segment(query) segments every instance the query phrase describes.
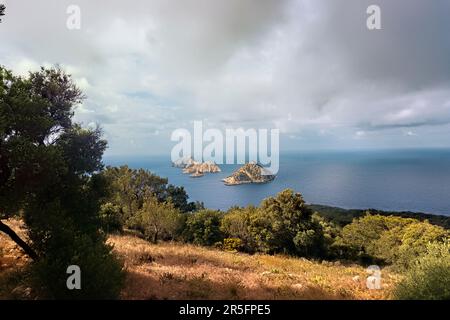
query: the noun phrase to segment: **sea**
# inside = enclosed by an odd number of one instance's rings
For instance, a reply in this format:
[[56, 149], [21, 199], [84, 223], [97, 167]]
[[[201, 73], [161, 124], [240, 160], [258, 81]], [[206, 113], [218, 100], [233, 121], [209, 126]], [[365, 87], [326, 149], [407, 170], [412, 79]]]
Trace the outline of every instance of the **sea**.
[[116, 166], [126, 164], [132, 168], [145, 168], [160, 176], [168, 178], [169, 183], [184, 187], [192, 201], [201, 201], [207, 208], [226, 210], [232, 206], [258, 205], [263, 199], [272, 196], [285, 189], [289, 188], [301, 193], [307, 203], [321, 204], [349, 209], [376, 209], [390, 211], [410, 211], [445, 215], [450, 216], [450, 149], [410, 149], [404, 150], [327, 151], [301, 151], [281, 153], [279, 171], [274, 181], [266, 184], [252, 184], [232, 186], [225, 186], [221, 180], [239, 168], [241, 165], [220, 165], [222, 173], [206, 174], [198, 179], [182, 173], [182, 169], [171, 166], [170, 156], [107, 156], [103, 159], [106, 165]]

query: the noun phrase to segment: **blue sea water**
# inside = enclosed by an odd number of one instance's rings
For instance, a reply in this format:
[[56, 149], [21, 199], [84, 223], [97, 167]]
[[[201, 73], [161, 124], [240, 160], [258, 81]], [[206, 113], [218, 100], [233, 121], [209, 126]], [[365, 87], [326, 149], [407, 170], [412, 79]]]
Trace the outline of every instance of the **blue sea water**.
[[305, 200], [309, 203], [321, 204], [347, 208], [365, 209], [369, 208], [396, 211], [411, 211], [450, 215], [450, 150], [388, 150], [383, 151], [334, 151], [283, 153], [280, 156], [280, 168], [276, 179], [271, 183], [256, 185], [225, 186], [221, 179], [231, 174], [240, 165], [221, 165], [222, 173], [208, 174], [200, 178], [192, 178], [182, 173], [181, 169], [172, 167], [169, 156], [129, 157], [105, 157], [105, 164], [110, 165], [128, 164], [131, 168], [144, 168], [169, 179], [169, 182], [175, 185], [184, 186], [192, 201], [203, 201], [206, 207], [225, 210], [234, 205], [244, 206], [251, 204], [258, 205], [262, 199], [271, 196], [284, 189], [291, 188], [303, 194]]

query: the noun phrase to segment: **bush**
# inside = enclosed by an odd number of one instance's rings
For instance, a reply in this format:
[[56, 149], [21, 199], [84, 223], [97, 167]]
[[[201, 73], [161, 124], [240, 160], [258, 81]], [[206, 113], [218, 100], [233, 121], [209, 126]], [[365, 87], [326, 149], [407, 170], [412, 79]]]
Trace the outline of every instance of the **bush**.
[[322, 257], [325, 258], [335, 259], [335, 258], [339, 257], [339, 253], [335, 251], [335, 247], [333, 245], [339, 235], [341, 231], [340, 228], [333, 223], [328, 221], [317, 213], [313, 213], [312, 218], [313, 222], [320, 228], [320, 232], [322, 239]]
[[223, 241], [223, 247], [222, 245], [223, 250], [233, 252], [239, 251], [241, 249], [242, 245], [242, 241], [238, 238], [225, 238]]
[[279, 193], [274, 197], [270, 197], [264, 200], [261, 204], [258, 217], [252, 220], [252, 228], [260, 247], [267, 253], [282, 252], [304, 256], [320, 256], [323, 252], [323, 233], [321, 227], [312, 217], [312, 212], [306, 205], [300, 193], [294, 193], [291, 189], [287, 189]]
[[155, 243], [160, 239], [165, 240], [170, 240], [177, 237], [183, 225], [184, 220], [183, 216], [178, 209], [177, 210], [171, 202], [159, 202], [158, 199], [151, 194], [144, 197], [142, 208], [130, 219], [131, 226], [142, 232], [146, 239], [150, 240]]
[[224, 236], [220, 229], [221, 221], [223, 215], [220, 211], [210, 210], [205, 209], [196, 212], [188, 215], [188, 216], [183, 234], [185, 241], [200, 245], [209, 246], [213, 246], [216, 242], [220, 242], [223, 240]]
[[401, 231], [401, 244], [398, 248], [397, 260], [392, 261], [398, 269], [403, 270], [408, 269], [413, 261], [427, 252], [427, 245], [430, 243], [441, 243], [450, 240], [450, 236], [448, 231], [439, 226], [432, 225], [426, 221], [424, 222], [419, 222], [408, 225]]
[[350, 224], [345, 226], [333, 246], [338, 249], [345, 258], [364, 260], [368, 262], [384, 263], [393, 264], [397, 269], [402, 270], [407, 269], [411, 261], [424, 254], [426, 250], [426, 245], [430, 242], [441, 242], [449, 237], [449, 233], [443, 228], [438, 226], [432, 225], [427, 221], [421, 222], [415, 219], [391, 216], [371, 215], [366, 216], [355, 220]]
[[102, 205], [100, 209], [99, 216], [101, 222], [101, 227], [106, 233], [110, 233], [119, 231], [122, 231], [123, 222], [122, 220], [122, 216], [120, 211], [120, 207], [109, 202]]
[[251, 221], [258, 215], [258, 209], [252, 206], [244, 208], [235, 207], [230, 209], [224, 216], [221, 222], [221, 229], [228, 238], [232, 238], [239, 239], [241, 243], [240, 248], [241, 251], [252, 253], [258, 250], [256, 239], [255, 235], [252, 229], [252, 225]]
[[[121, 285], [121, 263], [112, 255], [110, 247], [105, 244], [105, 238], [101, 232], [100, 203], [107, 195], [106, 180], [98, 173], [104, 168], [101, 159], [107, 143], [102, 137], [101, 128], [91, 129], [83, 128], [72, 120], [75, 107], [81, 103], [84, 96], [70, 76], [58, 67], [32, 72], [26, 77], [15, 76], [0, 66], [0, 172], [0, 210], [2, 218], [14, 216], [19, 217], [26, 223], [29, 245], [11, 230], [7, 230], [12, 239], [33, 259], [31, 266], [41, 288], [46, 296], [53, 298], [113, 298], [117, 296]], [[66, 272], [68, 266], [73, 264], [80, 265], [82, 272], [82, 290], [68, 290], [65, 283], [68, 276]]]
[[[354, 256], [363, 256], [366, 254], [374, 258], [384, 258], [378, 256], [378, 249], [379, 243], [376, 242], [383, 236], [385, 231], [391, 230], [396, 231], [406, 225], [414, 222], [417, 220], [391, 216], [387, 217], [379, 215], [372, 215], [368, 214], [360, 219], [354, 219], [352, 223], [345, 226], [342, 230], [341, 235], [337, 241], [337, 244], [347, 248], [349, 252], [354, 252]], [[392, 243], [389, 243], [388, 248], [380, 250], [385, 253], [392, 247]], [[391, 242], [398, 241], [394, 238], [390, 238]], [[396, 232], [392, 232], [392, 235], [396, 235]], [[387, 244], [389, 239], [385, 239]]]
[[109, 192], [106, 201], [118, 206], [122, 215], [122, 219], [125, 224], [136, 214], [138, 210], [142, 208], [143, 203], [147, 194], [150, 193], [157, 198], [159, 202], [171, 202], [175, 208], [184, 213], [193, 211], [202, 204], [198, 203], [188, 202], [188, 196], [183, 187], [178, 187], [168, 184], [168, 179], [160, 177], [147, 170], [141, 169], [132, 169], [127, 166], [109, 167], [102, 171], [102, 175], [109, 181]]
[[450, 241], [444, 243], [435, 243], [427, 245], [427, 253], [415, 261], [405, 275], [405, 279], [397, 285], [394, 291], [394, 297], [398, 299], [407, 300], [450, 300]]
[[[112, 252], [112, 247], [100, 241], [94, 240], [84, 235], [75, 236], [72, 243], [53, 250], [47, 255], [32, 266], [32, 271], [38, 288], [42, 288], [44, 297], [52, 299], [112, 299], [117, 298], [119, 294], [124, 281], [124, 273], [122, 269], [122, 263], [115, 256]], [[69, 265], [76, 265], [80, 267], [81, 273], [81, 290], [68, 290], [66, 282], [69, 276], [66, 272]]]
[[295, 193], [291, 190], [287, 189], [277, 194], [277, 197], [269, 197], [262, 202], [259, 208], [250, 206], [246, 208], [232, 208], [224, 217], [222, 223], [222, 229], [229, 238], [239, 238], [242, 242], [242, 250], [249, 252], [259, 251], [269, 253], [281, 252], [303, 256], [323, 256], [325, 240], [322, 225], [317, 219], [313, 217], [312, 213], [307, 207], [302, 197], [299, 193]]

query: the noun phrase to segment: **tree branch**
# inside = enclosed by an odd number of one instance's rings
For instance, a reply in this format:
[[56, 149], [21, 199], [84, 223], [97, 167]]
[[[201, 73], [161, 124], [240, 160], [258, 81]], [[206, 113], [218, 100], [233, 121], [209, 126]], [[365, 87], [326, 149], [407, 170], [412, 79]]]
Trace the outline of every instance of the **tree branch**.
[[1, 231], [7, 234], [18, 246], [22, 248], [23, 251], [31, 258], [36, 262], [39, 258], [35, 251], [23, 240], [7, 225], [5, 224], [0, 220], [0, 231]]

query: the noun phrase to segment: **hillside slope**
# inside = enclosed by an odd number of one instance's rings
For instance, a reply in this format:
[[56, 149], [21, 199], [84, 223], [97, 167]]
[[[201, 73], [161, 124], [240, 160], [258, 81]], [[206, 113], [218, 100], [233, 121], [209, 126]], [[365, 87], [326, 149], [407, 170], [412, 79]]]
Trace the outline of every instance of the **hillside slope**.
[[[123, 258], [127, 272], [126, 282], [121, 294], [121, 299], [388, 299], [392, 288], [399, 276], [382, 269], [382, 290], [370, 290], [366, 288], [367, 269], [357, 265], [344, 266], [338, 263], [323, 263], [296, 258], [258, 254], [252, 255], [220, 251], [215, 249], [177, 243], [167, 243], [151, 244], [137, 237], [129, 235], [112, 235], [107, 241], [114, 246], [116, 253]], [[26, 267], [29, 261], [8, 237], [0, 232], [0, 299], [32, 299], [39, 298], [26, 280]], [[11, 220], [6, 222], [14, 229], [23, 235], [22, 223]]]
[[177, 243], [162, 243], [155, 245], [138, 238], [129, 236], [111, 236], [109, 242], [115, 246], [115, 251], [125, 258], [128, 275], [125, 288], [122, 293], [122, 299], [388, 299], [391, 290], [398, 276], [382, 270], [382, 290], [369, 290], [366, 286], [367, 269], [357, 265], [345, 266], [339, 264], [314, 262], [304, 259], [292, 258], [283, 256], [253, 255], [220, 251], [213, 249]]

